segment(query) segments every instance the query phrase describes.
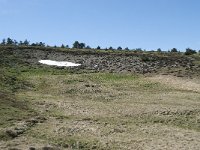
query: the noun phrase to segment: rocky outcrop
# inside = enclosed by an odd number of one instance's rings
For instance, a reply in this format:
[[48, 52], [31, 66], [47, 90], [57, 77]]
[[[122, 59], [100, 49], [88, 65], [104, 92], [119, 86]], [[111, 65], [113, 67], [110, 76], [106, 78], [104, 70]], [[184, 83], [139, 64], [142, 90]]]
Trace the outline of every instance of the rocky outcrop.
[[144, 74], [149, 73], [154, 73], [164, 69], [168, 71], [168, 73], [172, 72], [176, 70], [175, 72], [180, 73], [179, 67], [183, 69], [185, 74], [189, 71], [200, 71], [200, 66], [194, 65], [194, 60], [188, 57], [180, 55], [175, 55], [163, 54], [161, 55], [149, 53], [148, 52], [144, 53], [119, 52], [106, 53], [104, 52], [95, 52], [95, 50], [91, 51], [75, 50], [71, 50], [61, 51], [53, 49], [35, 49], [25, 48], [23, 49], [15, 49], [14, 54], [18, 57], [25, 59], [27, 63], [38, 64], [38, 61], [42, 59], [47, 59], [61, 61], [68, 61], [82, 64], [81, 68], [86, 69], [99, 71], [118, 72], [128, 72]]

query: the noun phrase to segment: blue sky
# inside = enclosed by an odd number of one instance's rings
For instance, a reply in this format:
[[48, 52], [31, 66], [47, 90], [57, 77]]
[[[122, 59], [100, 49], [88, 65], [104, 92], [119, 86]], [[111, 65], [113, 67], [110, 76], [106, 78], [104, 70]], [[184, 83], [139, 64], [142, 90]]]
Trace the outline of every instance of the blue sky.
[[22, 40], [27, 39], [32, 42], [44, 42], [50, 45], [61, 45], [62, 43], [70, 45], [76, 40], [83, 42], [92, 47], [97, 47], [99, 44], [102, 48], [112, 46], [116, 48], [119, 46], [133, 48], [141, 48], [149, 50], [160, 48], [163, 50], [167, 50], [175, 47], [183, 51], [188, 47], [198, 50], [200, 49], [200, 0], [0, 0], [0, 39], [10, 37], [17, 40]]

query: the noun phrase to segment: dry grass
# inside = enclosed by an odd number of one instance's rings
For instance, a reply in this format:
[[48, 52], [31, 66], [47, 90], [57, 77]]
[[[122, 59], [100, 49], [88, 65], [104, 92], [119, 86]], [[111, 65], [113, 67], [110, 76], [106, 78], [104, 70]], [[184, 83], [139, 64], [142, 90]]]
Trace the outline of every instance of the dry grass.
[[97, 73], [81, 74], [63, 74], [53, 75], [49, 73], [35, 74], [30, 74], [24, 73], [24, 78], [34, 84], [34, 88], [30, 90], [21, 91], [17, 93], [17, 97], [26, 101], [37, 112], [42, 116], [44, 116], [47, 120], [34, 126], [18, 137], [12, 140], [6, 141], [0, 143], [0, 148], [5, 149], [12, 147], [27, 149], [32, 146], [39, 148], [46, 145], [50, 145], [64, 149], [186, 149], [200, 149], [200, 93], [199, 89], [200, 85], [197, 80], [176, 78], [168, 76], [164, 76], [146, 77], [124, 74]]
[[162, 84], [169, 85], [174, 88], [183, 90], [196, 92], [200, 93], [200, 80], [198, 79], [192, 79], [194, 80], [188, 79], [180, 78], [172, 76], [164, 75], [156, 75], [156, 76], [149, 78], [151, 80], [162, 83]]

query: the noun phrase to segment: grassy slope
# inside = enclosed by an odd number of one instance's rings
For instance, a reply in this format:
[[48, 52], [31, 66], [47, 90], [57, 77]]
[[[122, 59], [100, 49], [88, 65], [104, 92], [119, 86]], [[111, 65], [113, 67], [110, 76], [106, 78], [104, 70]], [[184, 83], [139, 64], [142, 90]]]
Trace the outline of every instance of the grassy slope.
[[21, 61], [11, 55], [13, 54], [8, 51], [2, 51], [1, 49], [0, 54], [0, 58], [1, 56], [0, 63], [0, 117], [1, 115], [0, 124], [0, 137], [1, 139], [5, 139], [9, 138], [5, 133], [5, 127], [9, 127], [14, 125], [16, 121], [20, 121], [21, 120], [26, 119], [36, 114], [29, 106], [25, 101], [21, 99], [16, 97], [16, 92], [20, 90], [24, 90], [31, 86], [28, 82], [21, 78], [20, 72], [16, 67], [18, 62], [19, 64], [20, 62]]
[[[0, 127], [0, 137], [3, 141], [0, 144], [1, 149], [16, 147], [23, 149], [27, 149], [32, 145], [37, 148], [40, 148], [48, 143], [57, 147], [79, 149], [160, 149], [166, 148], [170, 149], [197, 149], [200, 147], [199, 143], [200, 135], [200, 111], [199, 107], [200, 91], [196, 90], [181, 88], [177, 87], [144, 77], [128, 74], [94, 73], [90, 73], [70, 72], [64, 69], [53, 69], [49, 67], [38, 68], [35, 66], [27, 66], [17, 58], [4, 54], [1, 60], [1, 71], [0, 78], [1, 82], [0, 89], [0, 114], [1, 118]], [[23, 134], [16, 138], [8, 140], [5, 130], [35, 116], [43, 116], [47, 119], [45, 122], [39, 123], [25, 131]], [[21, 62], [13, 67], [8, 65], [13, 61]]]
[[[142, 77], [131, 75], [122, 75], [105, 73], [73, 74], [66, 72], [62, 72], [55, 75], [54, 71], [47, 72], [42, 70], [40, 72], [28, 71], [23, 73], [23, 78], [34, 84], [34, 89], [17, 93], [18, 97], [27, 99], [37, 112], [48, 118], [46, 122], [38, 125], [26, 132], [26, 136], [46, 141], [52, 144], [61, 147], [70, 147], [74, 148], [78, 147], [84, 149], [91, 148], [106, 149], [134, 148], [141, 147], [140, 142], [146, 142], [146, 145], [150, 144], [152, 139], [154, 142], [163, 136], [168, 139], [170, 144], [174, 143], [169, 135], [162, 135], [166, 129], [171, 134], [184, 134], [187, 138], [187, 131], [190, 130], [198, 134], [200, 127], [197, 119], [200, 113], [198, 100], [200, 96], [199, 93], [171, 87]], [[183, 138], [176, 142], [180, 143], [186, 139]], [[166, 145], [165, 141], [160, 144]], [[145, 140], [150, 139], [150, 141]]]

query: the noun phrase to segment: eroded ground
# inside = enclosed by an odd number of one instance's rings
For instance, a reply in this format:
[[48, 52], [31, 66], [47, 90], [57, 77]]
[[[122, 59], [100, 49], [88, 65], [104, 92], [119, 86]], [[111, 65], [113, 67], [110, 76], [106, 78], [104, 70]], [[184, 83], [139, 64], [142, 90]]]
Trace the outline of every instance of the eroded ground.
[[16, 117], [19, 118], [13, 121], [11, 116], [10, 120], [4, 119], [0, 126], [0, 149], [9, 149], [13, 148], [22, 149], [43, 149], [47, 148], [58, 149], [131, 149], [142, 150], [170, 149], [175, 150], [179, 149], [186, 150], [200, 150], [200, 86], [199, 79], [187, 79], [164, 75], [148, 77], [124, 74], [98, 73], [85, 73], [77, 74], [67, 73], [63, 74], [48, 72], [23, 72], [23, 78], [30, 82], [32, 86], [25, 90], [18, 91], [16, 95], [19, 102], [26, 104], [29, 109], [30, 114], [22, 115], [24, 118]]

